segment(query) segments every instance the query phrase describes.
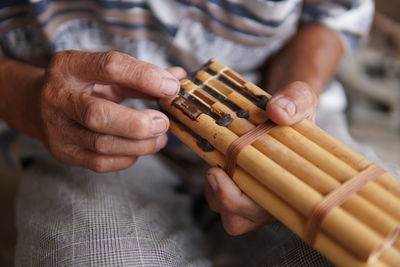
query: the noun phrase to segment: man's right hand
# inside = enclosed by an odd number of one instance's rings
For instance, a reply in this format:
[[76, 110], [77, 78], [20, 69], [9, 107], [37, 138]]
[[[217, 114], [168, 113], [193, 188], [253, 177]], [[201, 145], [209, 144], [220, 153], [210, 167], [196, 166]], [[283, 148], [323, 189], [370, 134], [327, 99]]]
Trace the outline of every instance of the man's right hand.
[[179, 85], [178, 79], [185, 77], [185, 72], [180, 68], [162, 69], [156, 66], [117, 52], [98, 52], [94, 53], [73, 51], [65, 51], [55, 54], [45, 74], [40, 92], [35, 99], [29, 100], [37, 103], [37, 115], [40, 119], [36, 129], [39, 137], [45, 144], [54, 157], [65, 163], [88, 168], [97, 172], [103, 172], [114, 171], [127, 168], [135, 162], [138, 156], [154, 153], [164, 147], [167, 141], [166, 132], [169, 126], [168, 118], [161, 112], [154, 110], [135, 110], [115, 103], [127, 97], [170, 97], [178, 93]]

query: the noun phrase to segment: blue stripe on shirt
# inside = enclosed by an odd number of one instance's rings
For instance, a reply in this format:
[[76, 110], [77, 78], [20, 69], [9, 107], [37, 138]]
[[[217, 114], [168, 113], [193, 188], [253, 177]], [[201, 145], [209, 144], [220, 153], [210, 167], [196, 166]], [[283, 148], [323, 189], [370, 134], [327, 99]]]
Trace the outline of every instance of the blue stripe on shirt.
[[[273, 27], [277, 27], [281, 25], [287, 18], [301, 6], [301, 1], [292, 7], [294, 8], [288, 13], [286, 17], [280, 20], [267, 20], [257, 17], [243, 6], [238, 4], [231, 3], [225, 0], [208, 0], [208, 2], [216, 5], [220, 8], [228, 13], [233, 14], [237, 16], [247, 18], [251, 20], [255, 21], [267, 26]], [[100, 1], [90, 0], [44, 0], [33, 4], [38, 15], [44, 13], [48, 5], [52, 2], [91, 2], [96, 4], [103, 8], [110, 9], [120, 9], [141, 8], [149, 11], [149, 6], [145, 3], [138, 3], [114, 1], [106, 1], [98, 0]], [[201, 6], [185, 0], [175, 0], [178, 2], [187, 6], [197, 7], [207, 14], [207, 10]]]
[[[208, 0], [208, 2], [215, 4], [228, 13], [255, 21], [266, 26], [274, 27], [278, 27], [301, 6], [301, 2], [300, 2], [293, 6], [293, 8], [283, 19], [279, 20], [267, 20], [260, 18], [256, 16], [244, 7], [241, 5], [231, 3], [225, 0]], [[185, 0], [175, 0], [178, 2], [185, 5], [190, 6], [196, 7], [202, 10], [203, 12], [208, 13], [206, 9], [189, 1]]]
[[49, 4], [53, 2], [63, 2], [67, 3], [74, 2], [90, 2], [94, 3], [103, 8], [110, 9], [122, 9], [141, 8], [147, 10], [149, 10], [148, 4], [144, 3], [120, 2], [120, 1], [114, 2], [106, 1], [84, 0], [67, 0], [69, 1], [63, 0], [44, 0], [39, 2], [31, 4], [35, 7], [36, 14], [40, 15], [45, 12]]
[[[122, 22], [117, 22], [104, 19], [104, 17], [99, 15], [97, 12], [91, 9], [83, 8], [72, 8], [68, 9], [65, 9], [54, 12], [47, 20], [41, 23], [41, 26], [46, 27], [52, 21], [59, 16], [71, 13], [83, 13], [90, 14], [103, 23], [112, 26], [121, 27], [121, 28], [134, 30], [141, 29], [147, 29], [152, 31], [156, 31], [156, 28], [145, 24], [134, 24]], [[235, 28], [231, 25], [220, 20], [221, 19], [216, 18], [209, 14], [205, 10], [200, 7], [192, 5], [197, 8], [205, 14], [211, 20], [216, 22], [220, 24], [229, 30], [238, 33], [248, 35], [254, 37], [266, 37], [246, 31], [240, 30]], [[160, 28], [170, 35], [172, 38], [176, 33], [177, 29], [174, 27], [167, 26], [160, 22], [154, 18]]]
[[161, 23], [155, 19], [154, 20], [157, 24], [158, 27], [146, 24], [141, 23], [131, 24], [133, 23], [118, 22], [105, 19], [104, 17], [100, 15], [95, 11], [91, 9], [83, 8], [73, 8], [69, 9], [65, 9], [54, 12], [47, 20], [41, 23], [41, 26], [46, 27], [52, 21], [57, 17], [63, 15], [71, 13], [84, 13], [89, 14], [95, 17], [100, 22], [110, 26], [120, 27], [120, 28], [132, 30], [146, 29], [152, 31], [158, 31], [162, 30], [171, 36], [175, 35], [177, 29], [173, 27], [169, 27]]

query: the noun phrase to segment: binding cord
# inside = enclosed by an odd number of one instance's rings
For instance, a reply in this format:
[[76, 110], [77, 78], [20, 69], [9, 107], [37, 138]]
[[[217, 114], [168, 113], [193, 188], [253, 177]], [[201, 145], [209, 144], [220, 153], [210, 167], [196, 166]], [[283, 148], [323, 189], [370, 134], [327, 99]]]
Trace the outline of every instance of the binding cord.
[[270, 121], [266, 121], [268, 122], [263, 123], [252, 129], [248, 132], [238, 138], [230, 144], [227, 150], [225, 162], [224, 167], [225, 172], [232, 178], [235, 171], [237, 158], [241, 150], [246, 146], [251, 144], [260, 138], [264, 134], [270, 132], [273, 128], [277, 126], [276, 124]]
[[[369, 165], [369, 166], [352, 178], [348, 180], [325, 196], [323, 200], [314, 208], [309, 217], [306, 225], [304, 239], [313, 246], [315, 241], [316, 236], [320, 230], [320, 225], [327, 214], [333, 209], [340, 206], [347, 201], [349, 197], [361, 190], [364, 185], [379, 178], [386, 171], [374, 164]], [[379, 259], [380, 255], [396, 241], [400, 233], [400, 228], [396, 227], [394, 231], [386, 237], [382, 243], [373, 251], [371, 253], [367, 259], [368, 263], [372, 263]]]

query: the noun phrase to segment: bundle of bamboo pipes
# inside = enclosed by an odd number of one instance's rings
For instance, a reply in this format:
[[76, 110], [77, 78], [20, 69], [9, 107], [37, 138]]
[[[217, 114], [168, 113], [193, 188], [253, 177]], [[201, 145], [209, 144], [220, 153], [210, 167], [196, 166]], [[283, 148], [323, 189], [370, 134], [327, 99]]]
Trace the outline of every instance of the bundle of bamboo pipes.
[[161, 108], [170, 116], [172, 132], [187, 145], [211, 165], [223, 167], [230, 175], [236, 184], [251, 198], [334, 263], [341, 266], [400, 266], [400, 182], [388, 173], [341, 143], [331, 136], [307, 120], [292, 126], [278, 126], [268, 121], [264, 108], [270, 96], [263, 90], [246, 80], [237, 73], [216, 60], [211, 60], [190, 79], [182, 80], [180, 94], [176, 97], [159, 101]]

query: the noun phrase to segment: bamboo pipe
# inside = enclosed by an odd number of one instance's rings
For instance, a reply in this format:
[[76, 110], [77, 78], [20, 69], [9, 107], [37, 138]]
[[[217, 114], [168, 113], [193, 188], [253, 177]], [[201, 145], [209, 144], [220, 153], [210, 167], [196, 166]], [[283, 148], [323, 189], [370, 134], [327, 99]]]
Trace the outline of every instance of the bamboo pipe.
[[[293, 128], [304, 136], [328, 151], [343, 161], [350, 166], [358, 171], [361, 171], [371, 164], [373, 163], [339, 141], [328, 133], [307, 120], [304, 120], [292, 126]], [[385, 173], [375, 181], [378, 184], [400, 199], [400, 179], [396, 178], [389, 173]], [[247, 81], [243, 86], [248, 90], [258, 95], [263, 95], [270, 99], [271, 96], [259, 87]]]
[[[341, 185], [340, 183], [292, 151], [269, 135], [265, 135], [253, 144], [258, 150], [280, 165], [319, 192], [324, 195], [330, 192], [335, 188]], [[398, 227], [398, 222], [376, 207], [355, 193], [341, 206], [361, 221], [385, 237], [391, 235]], [[212, 110], [220, 114], [229, 114], [234, 120], [227, 126], [231, 131], [240, 136], [256, 127], [245, 119], [238, 118], [234, 112], [220, 102], [215, 99], [206, 92], [190, 81], [186, 80], [181, 83], [181, 87], [185, 93], [194, 97]], [[400, 239], [393, 245], [400, 249]]]
[[[257, 179], [269, 188], [285, 199], [288, 203], [300, 211], [305, 216], [309, 216], [313, 209], [323, 198], [320, 194], [313, 190], [253, 147], [247, 145], [238, 156], [238, 163], [245, 171], [252, 172]], [[377, 234], [345, 212], [340, 208], [335, 208], [328, 213], [322, 223], [321, 228], [325, 231], [336, 237], [341, 244], [350, 250], [362, 259], [368, 259], [372, 251], [379, 247], [383, 240]], [[167, 110], [184, 124], [207, 140], [220, 151], [226, 153], [228, 146], [238, 137], [226, 128], [216, 125], [215, 121], [209, 116], [202, 114], [194, 122], [179, 110], [175, 109], [168, 109], [174, 99], [163, 99], [159, 101], [161, 107]], [[400, 262], [400, 255], [392, 248], [386, 249], [392, 254], [392, 258]], [[210, 129], [215, 129], [215, 132], [211, 133]]]
[[[319, 145], [323, 148], [329, 151], [349, 165], [358, 171], [361, 171], [372, 163], [361, 155], [357, 153], [337, 140], [329, 134], [307, 120], [304, 120], [299, 123], [291, 126], [303, 135]], [[263, 95], [270, 99], [270, 95], [260, 88], [252, 83], [248, 82], [238, 73], [228, 68], [217, 60], [214, 59], [210, 61], [207, 67], [214, 72], [228, 80], [239, 88], [245, 91], [250, 91], [256, 95]], [[385, 173], [375, 181], [397, 197], [400, 198], [400, 180], [387, 173]]]
[[[292, 126], [293, 128], [304, 136], [328, 151], [356, 170], [361, 171], [371, 164], [373, 163], [339, 141], [328, 133], [307, 120], [304, 120]], [[375, 181], [377, 183], [398, 198], [400, 198], [400, 179], [396, 178], [389, 173], [385, 173]], [[244, 82], [243, 87], [257, 95], [263, 95], [270, 99], [271, 96], [259, 87], [249, 82]]]
[[[270, 135], [274, 137], [294, 151], [317, 166], [330, 175], [339, 181], [343, 182], [355, 176], [358, 172], [353, 169], [349, 166], [333, 155], [306, 138], [305, 138], [291, 127], [287, 126], [282, 127], [277, 127], [270, 132]], [[375, 183], [367, 183], [358, 193], [373, 203], [383, 210], [384, 210], [399, 222], [400, 220], [400, 200]], [[257, 119], [252, 120], [250, 116], [249, 120], [256, 124], [262, 123]]]
[[[196, 74], [195, 78], [203, 82], [203, 84], [216, 93], [226, 97], [227, 100], [232, 101], [232, 98], [236, 100], [239, 100], [235, 104], [239, 106], [240, 107], [244, 105], [244, 104], [238, 102], [240, 101], [244, 101], [251, 103], [250, 101], [243, 97], [238, 97], [238, 95], [241, 96], [240, 94], [230, 88], [226, 86], [221, 82], [218, 80], [212, 78], [214, 77], [204, 71], [200, 71]], [[248, 108], [246, 109], [248, 110], [251, 117], [254, 117], [260, 119], [264, 118], [264, 115], [262, 111], [257, 106], [253, 105], [254, 106], [246, 105]]]
[[[329, 134], [318, 127], [313, 126], [309, 121], [303, 121], [300, 123], [292, 126], [294, 129], [309, 139], [330, 152], [342, 160], [353, 168], [359, 171], [362, 170], [372, 163], [369, 160], [341, 143]], [[384, 173], [376, 182], [386, 189], [398, 198], [400, 198], [400, 180], [392, 176], [388, 173]]]
[[[309, 161], [313, 163], [318, 167], [341, 182], [345, 181], [355, 176], [357, 172], [345, 163], [306, 138], [305, 139], [292, 128], [288, 126], [284, 127], [275, 127], [269, 134]], [[369, 183], [358, 193], [379, 207], [387, 212], [391, 216], [400, 222], [400, 200], [390, 194], [386, 194], [386, 190], [374, 183]], [[249, 119], [252, 123], [259, 124], [264, 122], [267, 120], [267, 116], [266, 112], [256, 106], [250, 101], [238, 93], [234, 94], [232, 92], [232, 97], [227, 96], [230, 100], [241, 108], [247, 110], [257, 108], [259, 111], [256, 116], [252, 116], [251, 112]], [[203, 82], [208, 83], [213, 80], [211, 75], [203, 71], [200, 75], [196, 75], [196, 78]], [[218, 83], [218, 87], [228, 87], [221, 82]]]
[[[350, 178], [355, 176], [357, 173], [354, 169], [346, 168], [349, 165], [344, 165], [341, 161], [331, 154], [314, 143], [310, 142], [297, 132], [287, 126], [291, 130], [284, 129], [270, 134], [273, 136], [279, 135], [280, 140], [293, 150], [301, 155], [305, 158], [311, 161], [316, 158], [319, 158], [337, 167], [340, 171], [342, 175], [336, 175], [339, 173], [332, 171], [327, 167], [321, 164], [325, 162], [318, 162], [320, 168], [341, 182], [343, 182]], [[368, 183], [357, 193], [383, 210], [389, 215], [396, 219], [398, 223], [400, 220], [400, 200], [375, 183]], [[347, 177], [343, 175], [344, 173]]]
[[[339, 182], [316, 167], [309, 162], [298, 155], [269, 135], [265, 135], [257, 141], [253, 143], [254, 147], [278, 164], [312, 187], [323, 195], [325, 195], [341, 185]], [[361, 221], [365, 223], [384, 237], [391, 235], [398, 227], [398, 222], [365, 199], [354, 193], [342, 206], [346, 210]], [[213, 106], [213, 108], [230, 115], [233, 119], [232, 123], [228, 127], [231, 131], [240, 136], [256, 127], [248, 121], [237, 117], [234, 113], [218, 101]], [[397, 242], [396, 247], [400, 247], [400, 242]]]
[[[305, 218], [292, 208], [248, 174], [243, 171], [240, 167], [237, 167], [232, 179], [245, 193], [257, 203], [272, 214], [276, 218], [301, 237], [304, 237]], [[364, 267], [381, 267], [388, 266], [379, 260], [371, 265], [356, 258], [341, 247], [326, 234], [319, 232], [316, 237], [314, 247], [334, 263], [339, 266]], [[197, 140], [188, 133], [180, 128], [181, 127], [172, 120], [170, 122], [170, 130], [184, 143], [212, 166], [222, 166], [224, 162], [224, 156], [219, 152], [215, 150], [211, 152], [204, 152], [197, 144]]]

